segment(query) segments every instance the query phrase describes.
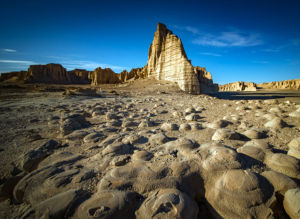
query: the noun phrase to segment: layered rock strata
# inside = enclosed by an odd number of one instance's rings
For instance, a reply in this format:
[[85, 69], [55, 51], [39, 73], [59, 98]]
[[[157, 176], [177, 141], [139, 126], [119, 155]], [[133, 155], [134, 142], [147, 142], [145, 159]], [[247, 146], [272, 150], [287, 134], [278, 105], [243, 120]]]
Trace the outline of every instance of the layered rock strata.
[[177, 83], [181, 90], [191, 93], [199, 94], [201, 91], [201, 82], [206, 82], [206, 80], [212, 84], [211, 75], [199, 67], [193, 67], [185, 52], [181, 39], [168, 30], [164, 24], [158, 23], [157, 27], [152, 44], [150, 46], [147, 65], [144, 68], [147, 73], [148, 77], [153, 77], [159, 80], [163, 80], [172, 81]]
[[257, 87], [255, 83], [251, 82], [233, 82], [235, 83], [231, 83], [223, 85], [219, 85], [219, 91], [256, 91]]
[[258, 84], [258, 88], [259, 87], [263, 89], [287, 89], [296, 90], [300, 90], [300, 79], [296, 79], [294, 80], [290, 80], [278, 81], [266, 83]]
[[1, 82], [5, 81], [8, 82], [13, 82], [34, 83], [43, 83], [66, 84], [87, 84], [91, 83], [91, 73], [92, 72], [80, 69], [75, 69], [71, 71], [67, 71], [62, 65], [50, 63], [46, 65], [31, 65], [27, 71], [23, 71], [6, 73], [2, 73], [0, 79]]
[[114, 71], [109, 68], [102, 69], [100, 66], [98, 69], [97, 67], [93, 73], [92, 71], [91, 77], [92, 81], [92, 85], [103, 84], [112, 84], [121, 83], [121, 81], [119, 78], [119, 74], [115, 73]]

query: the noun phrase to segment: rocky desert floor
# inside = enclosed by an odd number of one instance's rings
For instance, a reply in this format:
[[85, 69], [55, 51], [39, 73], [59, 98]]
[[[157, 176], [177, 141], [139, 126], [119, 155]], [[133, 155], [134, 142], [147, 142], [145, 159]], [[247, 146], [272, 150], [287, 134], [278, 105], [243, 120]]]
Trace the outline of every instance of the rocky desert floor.
[[290, 218], [300, 218], [300, 93], [295, 91], [265, 91], [242, 93], [225, 92], [212, 95], [191, 95], [183, 93], [172, 83], [147, 79], [116, 85], [103, 85], [96, 88], [84, 85], [1, 85], [0, 92], [0, 218]]

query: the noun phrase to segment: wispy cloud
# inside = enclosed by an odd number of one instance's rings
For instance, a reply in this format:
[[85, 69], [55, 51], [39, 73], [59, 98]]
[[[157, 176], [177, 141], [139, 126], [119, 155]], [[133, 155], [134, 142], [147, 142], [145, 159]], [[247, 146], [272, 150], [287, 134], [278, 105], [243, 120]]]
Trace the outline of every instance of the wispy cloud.
[[129, 68], [124, 66], [120, 66], [108, 64], [91, 61], [79, 60], [63, 60], [59, 61], [58, 59], [58, 62], [68, 69], [73, 69], [78, 68], [82, 69], [93, 70], [98, 67], [105, 68], [110, 68], [116, 71], [124, 70], [125, 69], [129, 69]]
[[36, 63], [32, 61], [18, 60], [5, 60], [1, 59], [0, 62], [1, 63], [15, 64], [26, 65], [31, 65], [36, 64]]
[[224, 47], [246, 47], [257, 46], [263, 44], [263, 40], [261, 38], [260, 34], [256, 33], [244, 33], [237, 31], [232, 31], [228, 32], [221, 32], [221, 33], [217, 35], [211, 34], [204, 34], [200, 36], [192, 41], [194, 44], [203, 46]]
[[200, 53], [201, 55], [214, 56], [219, 57], [223, 55], [215, 53], [206, 52], [202, 52]]
[[185, 28], [184, 26], [185, 30], [190, 32], [194, 34], [199, 34], [200, 33], [198, 29], [199, 28], [197, 28], [190, 26], [185, 26]]
[[198, 28], [190, 26], [183, 26], [175, 25], [171, 25], [172, 30], [173, 28], [178, 30], [190, 32], [194, 34], [200, 34], [200, 32]]
[[264, 49], [260, 51], [273, 53], [275, 52], [279, 52], [284, 49], [292, 47], [296, 47], [300, 46], [300, 39], [290, 39], [292, 40], [288, 40], [287, 43], [285, 43], [281, 45], [265, 49]]
[[17, 50], [11, 49], [10, 49], [4, 48], [6, 49], [2, 49], [2, 51], [12, 53], [17, 52]]

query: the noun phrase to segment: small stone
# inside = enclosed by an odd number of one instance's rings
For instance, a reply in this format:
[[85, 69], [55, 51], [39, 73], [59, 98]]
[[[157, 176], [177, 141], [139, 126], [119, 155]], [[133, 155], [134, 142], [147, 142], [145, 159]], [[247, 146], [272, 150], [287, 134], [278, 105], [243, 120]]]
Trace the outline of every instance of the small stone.
[[290, 149], [294, 149], [300, 151], [300, 137], [296, 138], [294, 138], [288, 145], [288, 146]]
[[243, 135], [251, 139], [259, 139], [263, 137], [263, 133], [256, 129], [250, 129], [242, 133]]
[[194, 113], [192, 113], [188, 115], [184, 118], [188, 121], [197, 121], [200, 117], [200, 116]]
[[217, 129], [213, 136], [212, 135], [212, 140], [218, 141], [223, 140], [229, 139], [232, 140], [239, 140], [240, 138], [239, 134], [235, 132], [228, 129]]
[[181, 124], [179, 127], [179, 131], [181, 131], [182, 132], [191, 130], [191, 126], [189, 124], [185, 123]]
[[132, 156], [132, 160], [135, 161], [148, 161], [152, 159], [153, 158], [153, 154], [147, 151], [143, 151], [145, 150], [141, 151], [135, 151], [133, 155]]
[[162, 130], [167, 131], [173, 131], [178, 130], [178, 128], [177, 124], [171, 123], [163, 123], [161, 127]]
[[275, 129], [280, 129], [286, 127], [287, 125], [283, 120], [277, 117], [275, 117], [275, 118], [265, 124], [265, 127]]
[[83, 139], [84, 142], [87, 143], [93, 142], [94, 143], [105, 139], [107, 137], [101, 133], [97, 132], [96, 133], [92, 133], [85, 136]]
[[166, 135], [162, 133], [160, 133], [152, 135], [149, 139], [149, 142], [152, 144], [158, 144], [158, 145], [166, 143], [166, 142], [170, 140], [169, 139]]
[[208, 128], [215, 129], [223, 128], [229, 125], [230, 123], [229, 121], [223, 120], [218, 120], [216, 121], [208, 124]]

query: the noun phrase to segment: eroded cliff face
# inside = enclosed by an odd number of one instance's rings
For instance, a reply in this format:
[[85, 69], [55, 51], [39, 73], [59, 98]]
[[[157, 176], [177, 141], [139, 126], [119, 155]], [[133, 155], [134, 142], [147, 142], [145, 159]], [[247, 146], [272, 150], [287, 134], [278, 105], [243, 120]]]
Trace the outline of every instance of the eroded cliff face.
[[223, 85], [219, 85], [219, 91], [256, 91], [257, 87], [255, 83], [251, 82], [233, 82], [235, 83], [231, 83]]
[[296, 79], [294, 80], [290, 80], [278, 81], [266, 83], [259, 84], [258, 87], [262, 88], [263, 89], [287, 89], [296, 90], [300, 90], [300, 79]]
[[144, 68], [133, 68], [135, 69], [131, 69], [130, 72], [126, 71], [127, 70], [122, 71], [119, 75], [119, 80], [120, 78], [121, 82], [125, 82], [129, 80], [133, 80], [141, 78], [146, 78], [146, 76], [147, 76]]
[[115, 73], [114, 71], [109, 68], [101, 69], [103, 68], [99, 67], [94, 70], [91, 75], [92, 82], [91, 83], [92, 85], [105, 84], [112, 84], [121, 83], [121, 81], [119, 77], [119, 74]]
[[71, 83], [71, 79], [69, 78], [66, 70], [62, 65], [58, 64], [54, 64], [50, 63], [52, 64], [42, 65], [32, 65], [29, 67], [26, 79], [27, 82], [31, 82], [50, 83], [64, 83], [70, 81]]
[[199, 94], [200, 92], [200, 84], [196, 74], [194, 68], [191, 63], [188, 59], [182, 44], [181, 40], [169, 30], [168, 30], [164, 24], [158, 23], [157, 27], [152, 44], [150, 46], [147, 65], [144, 68], [148, 77], [154, 77], [158, 80], [166, 80], [176, 82], [181, 89], [186, 92], [190, 93]]
[[25, 80], [27, 75], [27, 71], [15, 71], [17, 72], [2, 73], [0, 78], [0, 82], [6, 81], [11, 82], [24, 82]]
[[27, 71], [23, 71], [6, 73], [1, 73], [0, 81], [12, 82], [31, 83], [43, 83], [64, 84], [87, 84], [91, 83], [91, 72], [81, 69], [75, 69], [71, 71], [67, 71], [63, 66], [59, 64], [55, 64], [51, 63], [46, 65], [31, 65]]

